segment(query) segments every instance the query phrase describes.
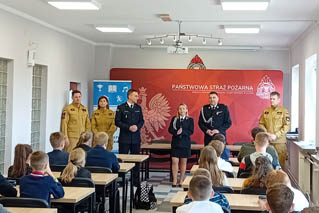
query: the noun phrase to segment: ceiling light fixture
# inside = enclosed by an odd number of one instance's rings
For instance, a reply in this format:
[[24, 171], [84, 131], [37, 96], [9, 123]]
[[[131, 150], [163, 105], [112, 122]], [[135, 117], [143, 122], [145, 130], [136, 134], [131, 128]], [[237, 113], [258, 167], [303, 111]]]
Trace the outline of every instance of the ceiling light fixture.
[[260, 26], [258, 25], [226, 25], [224, 27], [226, 33], [239, 34], [256, 34], [260, 32]]
[[221, 0], [222, 9], [225, 10], [235, 10], [244, 11], [253, 10], [260, 11], [267, 10], [270, 0]]
[[48, 0], [48, 3], [53, 6], [61, 10], [98, 10], [101, 8], [101, 4], [96, 0]]
[[164, 39], [161, 38], [160, 40], [160, 44], [164, 44]]
[[207, 39], [203, 38], [202, 43], [204, 46], [206, 44], [206, 40]]
[[190, 42], [192, 42], [192, 37], [190, 35], [188, 38], [189, 43]]
[[149, 45], [153, 44], [152, 43], [150, 39], [147, 39], [147, 44]]
[[221, 39], [218, 40], [218, 45], [221, 46], [223, 45], [223, 43]]
[[177, 37], [175, 36], [173, 36], [173, 41], [176, 42], [177, 41]]
[[102, 32], [113, 33], [131, 33], [135, 30], [134, 29], [132, 26], [128, 25], [99, 25], [94, 27], [96, 28], [96, 29]]

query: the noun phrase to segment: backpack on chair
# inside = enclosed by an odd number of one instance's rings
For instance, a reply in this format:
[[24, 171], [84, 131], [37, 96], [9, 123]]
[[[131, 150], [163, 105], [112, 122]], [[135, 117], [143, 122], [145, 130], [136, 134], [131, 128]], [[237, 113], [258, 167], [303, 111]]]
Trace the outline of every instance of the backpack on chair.
[[135, 209], [144, 209], [148, 210], [151, 209], [155, 209], [157, 205], [157, 200], [153, 191], [153, 185], [148, 183], [145, 181], [138, 186], [136, 191], [135, 194], [133, 204]]

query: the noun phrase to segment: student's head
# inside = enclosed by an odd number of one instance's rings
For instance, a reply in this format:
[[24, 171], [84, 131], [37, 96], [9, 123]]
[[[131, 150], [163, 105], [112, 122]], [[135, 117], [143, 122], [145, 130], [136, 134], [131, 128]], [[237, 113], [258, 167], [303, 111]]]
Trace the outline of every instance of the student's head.
[[267, 210], [271, 213], [288, 213], [293, 211], [294, 207], [293, 200], [294, 198], [294, 194], [292, 190], [287, 186], [283, 184], [276, 184], [267, 189], [267, 201], [266, 206]]
[[269, 136], [268, 134], [264, 132], [261, 132], [256, 135], [254, 143], [256, 148], [258, 147], [259, 148], [263, 148], [268, 146], [269, 144]]
[[65, 144], [65, 138], [63, 134], [64, 133], [59, 132], [55, 132], [50, 135], [50, 142], [53, 149], [63, 149]]
[[209, 144], [209, 146], [212, 146], [215, 150], [218, 158], [219, 157], [220, 157], [223, 152], [225, 147], [224, 143], [218, 140], [212, 140]]
[[94, 141], [95, 139], [95, 144], [101, 146], [105, 146], [105, 147], [107, 146], [108, 138], [109, 138], [107, 133], [103, 132], [97, 132], [99, 133], [95, 134]]
[[209, 93], [209, 103], [210, 105], [214, 105], [214, 106], [218, 104], [219, 98], [219, 96], [217, 92], [212, 91], [212, 92]]
[[226, 143], [226, 139], [224, 135], [220, 133], [216, 133], [215, 135], [214, 133], [212, 140], [218, 140], [224, 143], [225, 145]]
[[270, 103], [272, 107], [277, 107], [279, 105], [280, 101], [280, 93], [279, 93], [275, 91], [273, 92], [271, 92], [270, 95]]
[[188, 116], [188, 108], [186, 104], [180, 104], [178, 107], [177, 117], [183, 116], [181, 117]]
[[83, 144], [85, 144], [91, 147], [92, 146], [93, 134], [91, 131], [84, 131], [86, 132], [82, 132], [80, 135], [80, 136], [79, 140], [76, 146], [78, 147], [79, 146]]
[[82, 103], [81, 102], [82, 96], [81, 91], [77, 90], [73, 90], [72, 93], [72, 99], [73, 103], [78, 104]]
[[109, 109], [109, 102], [107, 97], [105, 96], [101, 96], [98, 100], [98, 109], [103, 108]]
[[12, 167], [12, 171], [10, 172], [9, 176], [14, 178], [18, 178], [25, 175], [28, 168], [28, 164], [27, 164], [30, 159], [32, 152], [32, 148], [30, 145], [26, 144], [17, 144], [15, 148], [14, 162]]
[[257, 127], [256, 127], [251, 130], [251, 134], [253, 141], [255, 141], [256, 135], [261, 132], [266, 132], [263, 128]]
[[319, 211], [319, 206], [312, 206], [314, 207], [309, 207], [302, 210], [301, 213], [318, 213]]
[[291, 183], [289, 177], [284, 171], [280, 170], [275, 170], [271, 172], [267, 175], [266, 187], [269, 188], [274, 185], [277, 184], [284, 184], [288, 186], [290, 186]]
[[138, 92], [137, 90], [133, 89], [129, 89], [127, 93], [128, 102], [129, 101], [133, 103], [137, 103], [139, 97]]
[[203, 148], [200, 155], [199, 164], [199, 168], [203, 168], [207, 169], [210, 173], [211, 175], [211, 179], [213, 186], [217, 187], [219, 186], [223, 186], [224, 178], [224, 174], [218, 167], [218, 159], [217, 154], [214, 148], [210, 146], [207, 146]]
[[263, 156], [260, 156], [255, 160], [255, 164], [252, 175], [249, 179], [250, 185], [250, 187], [262, 188], [266, 188], [267, 175], [274, 170], [270, 161], [267, 157]]
[[70, 152], [68, 164], [67, 165], [63, 171], [61, 177], [62, 181], [67, 183], [71, 182], [77, 172], [79, 167], [84, 167], [85, 165], [85, 161], [86, 155], [82, 148], [76, 148]]
[[46, 168], [49, 161], [49, 158], [47, 154], [41, 151], [35, 151], [37, 152], [33, 152], [31, 156], [30, 163], [33, 170], [34, 171], [42, 171]]
[[205, 176], [201, 175], [197, 175], [192, 178], [190, 182], [188, 195], [189, 195], [190, 198], [195, 201], [202, 201], [209, 200], [212, 190], [212, 185], [210, 179], [209, 179]]
[[193, 177], [194, 177], [198, 175], [206, 176], [206, 177], [210, 179], [208, 180], [211, 180], [211, 176], [209, 171], [207, 169], [203, 168], [199, 168], [193, 173]]

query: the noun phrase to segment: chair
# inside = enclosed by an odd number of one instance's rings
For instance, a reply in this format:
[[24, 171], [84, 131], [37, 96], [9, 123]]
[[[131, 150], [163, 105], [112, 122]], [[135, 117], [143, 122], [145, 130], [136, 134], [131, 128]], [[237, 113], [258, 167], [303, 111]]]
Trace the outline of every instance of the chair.
[[88, 169], [91, 173], [112, 173], [112, 170], [109, 168], [103, 167], [91, 166], [87, 166], [84, 168]]
[[243, 189], [239, 192], [242, 194], [249, 194], [262, 195], [266, 195], [266, 190], [267, 189], [263, 188], [248, 187]]
[[251, 173], [247, 172], [244, 172], [240, 174], [238, 178], [247, 178], [251, 176]]
[[50, 208], [50, 207], [46, 200], [34, 198], [25, 198], [17, 197], [19, 198], [9, 197], [4, 197], [0, 198], [0, 203], [5, 207], [17, 207], [36, 208]]
[[235, 178], [234, 173], [225, 171], [223, 171], [225, 174], [227, 178], [234, 178], [234, 176]]
[[234, 192], [232, 188], [228, 186], [222, 186], [220, 187], [213, 187], [213, 190], [217, 192], [224, 193], [233, 193]]
[[67, 165], [50, 165], [50, 167], [51, 171], [58, 172], [62, 172], [66, 166]]

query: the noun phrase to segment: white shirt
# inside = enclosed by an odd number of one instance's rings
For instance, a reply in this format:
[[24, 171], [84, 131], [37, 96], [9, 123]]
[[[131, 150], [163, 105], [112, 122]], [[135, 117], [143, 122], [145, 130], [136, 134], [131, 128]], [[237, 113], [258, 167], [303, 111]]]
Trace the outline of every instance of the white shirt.
[[233, 173], [233, 168], [231, 164], [232, 163], [230, 163], [219, 157], [218, 158], [218, 168], [223, 171]]
[[294, 211], [301, 211], [305, 208], [309, 207], [309, 203], [308, 201], [302, 192], [297, 189], [293, 188], [294, 187], [289, 187], [294, 193], [294, 201], [293, 199], [294, 207]]
[[[127, 102], [128, 106], [131, 108], [135, 107], [134, 106], [134, 104], [129, 104], [131, 103]], [[132, 106], [133, 106], [134, 107], [132, 107]]]
[[194, 201], [190, 203], [179, 207], [177, 208], [176, 213], [198, 213], [203, 212], [201, 213], [208, 212], [219, 213], [223, 213], [223, 211], [220, 205], [216, 203], [209, 201]]

